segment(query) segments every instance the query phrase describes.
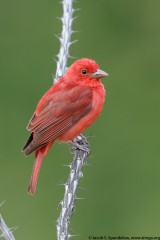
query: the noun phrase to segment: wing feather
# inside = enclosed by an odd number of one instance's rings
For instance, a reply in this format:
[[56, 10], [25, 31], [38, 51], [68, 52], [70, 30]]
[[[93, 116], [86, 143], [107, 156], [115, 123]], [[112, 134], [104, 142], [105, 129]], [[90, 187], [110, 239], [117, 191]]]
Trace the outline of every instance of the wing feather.
[[[63, 89], [62, 87], [57, 90], [54, 94], [54, 86], [44, 95], [40, 101], [41, 106], [40, 108], [38, 104], [38, 111], [35, 112], [28, 124], [27, 129], [33, 133], [33, 140], [26, 145], [24, 150], [27, 155], [32, 152], [51, 141], [56, 139], [67, 131], [73, 126], [83, 117], [91, 111], [92, 107], [92, 90], [91, 88], [78, 85], [74, 84], [73, 83], [65, 86], [63, 82]], [[43, 105], [43, 100], [46, 101]]]

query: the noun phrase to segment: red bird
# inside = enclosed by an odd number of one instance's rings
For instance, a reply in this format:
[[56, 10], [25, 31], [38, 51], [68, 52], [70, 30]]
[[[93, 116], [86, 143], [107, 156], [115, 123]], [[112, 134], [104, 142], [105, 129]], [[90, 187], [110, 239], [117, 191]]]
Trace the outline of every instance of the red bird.
[[35, 161], [28, 191], [31, 195], [35, 193], [38, 176], [42, 161], [56, 139], [61, 142], [67, 142], [72, 140], [79, 135], [95, 121], [101, 112], [102, 110], [105, 98], [105, 90], [103, 85], [100, 80], [100, 78], [107, 77], [107, 73], [101, 70], [96, 62], [88, 58], [84, 58], [77, 61], [71, 65], [63, 77], [46, 92], [39, 102], [35, 111], [26, 129], [31, 132], [31, 134], [23, 149], [25, 155], [28, 155], [34, 151], [35, 151]]

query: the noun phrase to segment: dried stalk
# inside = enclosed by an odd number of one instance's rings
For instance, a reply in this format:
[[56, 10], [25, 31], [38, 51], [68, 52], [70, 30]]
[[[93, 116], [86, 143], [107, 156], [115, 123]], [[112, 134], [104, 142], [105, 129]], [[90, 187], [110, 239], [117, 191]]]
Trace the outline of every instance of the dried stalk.
[[70, 173], [67, 181], [65, 185], [65, 190], [64, 197], [60, 204], [61, 204], [62, 209], [59, 217], [57, 221], [57, 240], [67, 240], [72, 236], [69, 232], [70, 222], [71, 217], [74, 211], [74, 205], [76, 198], [76, 193], [80, 177], [82, 177], [83, 176], [82, 171], [83, 166], [86, 164], [86, 160], [88, 155], [89, 155], [90, 151], [87, 139], [83, 136], [79, 136], [74, 140], [74, 144], [70, 151], [72, 151], [74, 156], [72, 162], [70, 166]]
[[[63, 200], [61, 202], [61, 206], [62, 208], [59, 217], [57, 221], [57, 240], [68, 240], [71, 236], [69, 233], [70, 222], [71, 216], [74, 211], [74, 205], [76, 198], [76, 191], [78, 186], [79, 180], [83, 175], [82, 173], [82, 169], [86, 162], [87, 157], [90, 152], [88, 141], [85, 137], [81, 135], [76, 138], [73, 142], [72, 152], [74, 156], [72, 162], [70, 166], [70, 172], [69, 177], [65, 185], [65, 191]], [[73, 0], [62, 0], [63, 8], [63, 15], [61, 19], [62, 21], [62, 32], [59, 38], [60, 42], [60, 50], [57, 56], [57, 68], [54, 80], [55, 84], [61, 76], [65, 73], [67, 66], [67, 62], [69, 55], [69, 48], [72, 43], [70, 40], [71, 39], [72, 29], [73, 15], [74, 11], [73, 6]]]
[[[0, 238], [3, 238], [7, 240], [15, 240], [13, 233], [13, 231], [18, 227], [9, 228], [6, 224], [4, 220], [0, 214]], [[0, 203], [0, 206], [2, 206], [3, 202], [1, 205]]]
[[63, 76], [66, 70], [68, 58], [69, 56], [69, 48], [70, 46], [73, 42], [70, 41], [72, 33], [73, 33], [72, 29], [73, 17], [72, 17], [75, 10], [73, 8], [73, 0], [64, 0], [62, 1], [63, 9], [63, 16], [61, 17], [62, 25], [62, 31], [60, 37], [58, 37], [58, 38], [60, 42], [60, 48], [59, 53], [57, 56], [57, 61], [56, 59], [57, 64], [56, 75], [55, 73], [54, 83], [56, 83], [61, 76]]

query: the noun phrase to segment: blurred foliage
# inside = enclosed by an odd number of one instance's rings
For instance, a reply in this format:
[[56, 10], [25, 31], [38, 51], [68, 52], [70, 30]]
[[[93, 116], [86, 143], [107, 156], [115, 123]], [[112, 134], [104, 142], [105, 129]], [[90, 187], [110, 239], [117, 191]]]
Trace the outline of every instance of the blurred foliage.
[[[90, 140], [92, 153], [88, 161], [89, 166], [84, 169], [84, 177], [80, 185], [78, 197], [86, 199], [77, 201], [76, 206], [76, 211], [71, 223], [71, 234], [79, 234], [76, 239], [88, 239], [88, 235], [133, 236], [160, 236], [159, 222], [160, 218], [160, 145], [160, 79], [159, 75], [160, 63], [160, 16], [159, 12], [160, 6], [160, 0], [101, 0], [97, 1], [87, 0], [81, 0], [74, 3], [75, 8], [81, 9], [74, 15], [78, 15], [74, 23], [74, 30], [79, 30], [73, 36], [72, 40], [79, 39], [77, 43], [72, 46], [71, 53], [75, 58], [88, 57], [95, 59], [103, 69], [110, 74], [109, 78], [103, 80], [107, 93], [107, 97], [104, 110], [97, 122], [87, 130], [86, 135], [93, 133], [94, 137]], [[55, 225], [60, 209], [58, 205], [63, 196], [64, 187], [60, 185], [66, 181], [69, 169], [63, 166], [71, 162], [72, 157], [68, 150], [68, 145], [55, 144], [46, 158], [41, 171], [36, 195], [32, 197], [27, 195], [27, 186], [30, 177], [34, 155], [25, 158], [21, 152], [21, 148], [29, 135], [25, 129], [27, 123], [33, 112], [38, 101], [43, 94], [52, 84], [52, 75], [55, 71], [56, 65], [53, 58], [59, 51], [59, 43], [55, 35], [61, 32], [61, 22], [56, 18], [62, 16], [62, 7], [57, 0], [42, 1], [2, 0], [0, 4], [0, 59], [1, 69], [0, 73], [1, 109], [0, 193], [0, 202], [7, 200], [1, 211], [6, 222], [10, 226], [19, 226], [15, 233], [16, 239], [33, 240], [55, 239], [56, 232]], [[72, 63], [74, 59], [70, 59], [69, 63]]]

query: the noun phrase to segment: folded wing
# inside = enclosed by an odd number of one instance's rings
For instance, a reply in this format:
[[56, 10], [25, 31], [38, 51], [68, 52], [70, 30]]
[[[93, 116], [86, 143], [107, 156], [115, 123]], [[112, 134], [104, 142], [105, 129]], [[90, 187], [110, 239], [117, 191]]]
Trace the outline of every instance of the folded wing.
[[85, 116], [91, 111], [92, 107], [92, 88], [77, 85], [73, 83], [64, 84], [62, 81], [62, 86], [56, 85], [52, 86], [46, 94], [42, 98], [39, 103], [35, 112], [28, 124], [27, 129], [32, 133], [28, 140], [23, 149], [25, 154], [27, 155], [36, 150], [44, 146], [51, 141], [53, 141], [59, 137], [74, 126], [79, 120]]

